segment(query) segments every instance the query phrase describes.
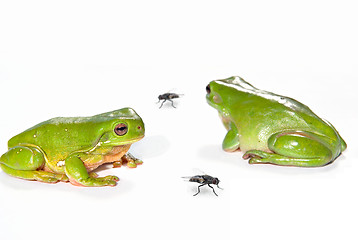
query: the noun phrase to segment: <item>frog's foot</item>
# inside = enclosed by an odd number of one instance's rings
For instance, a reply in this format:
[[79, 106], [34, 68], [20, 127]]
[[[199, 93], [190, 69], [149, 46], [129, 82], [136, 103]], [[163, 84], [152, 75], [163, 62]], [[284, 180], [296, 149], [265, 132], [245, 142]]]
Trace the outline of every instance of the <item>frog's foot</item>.
[[338, 155], [332, 151], [338, 152], [337, 150], [329, 146], [326, 138], [311, 132], [298, 131], [294, 132], [280, 132], [273, 135], [268, 139], [268, 149], [273, 152], [271, 153], [258, 150], [251, 150], [245, 153], [243, 157], [245, 159], [251, 158], [250, 159], [249, 163], [268, 163], [289, 166], [314, 167], [323, 166], [333, 161]]
[[60, 181], [63, 182], [69, 182], [69, 178], [64, 174], [59, 174], [51, 173], [43, 171], [34, 171], [35, 179], [35, 180], [47, 183], [56, 183]]
[[270, 163], [270, 156], [272, 159], [273, 155], [273, 154], [262, 151], [256, 150], [249, 150], [251, 151], [247, 151], [243, 156], [243, 159], [249, 159], [249, 164], [264, 163]]
[[124, 155], [121, 160], [124, 162], [126, 162], [127, 167], [132, 168], [136, 168], [138, 164], [139, 165], [143, 164], [143, 161], [133, 156], [132, 154], [128, 153]]
[[110, 176], [103, 177], [99, 177], [95, 178], [91, 177], [88, 177], [84, 179], [78, 179], [70, 178], [71, 185], [72, 184], [76, 186], [96, 187], [101, 186], [116, 186], [116, 185], [119, 180], [119, 178], [115, 176], [109, 175]]
[[86, 168], [84, 164], [80, 158], [76, 156], [71, 156], [65, 159], [65, 170], [66, 174], [69, 178], [69, 180], [73, 185], [80, 186], [96, 187], [99, 186], [115, 186], [119, 180], [119, 178], [115, 176], [97, 177], [98, 176], [94, 173], [88, 173]]

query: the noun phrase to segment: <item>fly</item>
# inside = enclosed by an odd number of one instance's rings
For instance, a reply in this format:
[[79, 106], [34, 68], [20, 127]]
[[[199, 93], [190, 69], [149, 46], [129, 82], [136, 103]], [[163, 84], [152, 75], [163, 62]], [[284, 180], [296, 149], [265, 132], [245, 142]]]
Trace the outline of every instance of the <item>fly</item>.
[[197, 175], [190, 177], [182, 177], [188, 179], [189, 182], [196, 182], [200, 184], [198, 187], [198, 192], [192, 196], [195, 196], [200, 193], [200, 187], [205, 186], [203, 185], [208, 185], [213, 191], [213, 193], [217, 196], [218, 196], [215, 191], [213, 187], [213, 186], [209, 185], [212, 184], [216, 185], [219, 189], [223, 189], [218, 186], [218, 185], [220, 181], [218, 178], [210, 176], [211, 175]]
[[173, 99], [178, 98], [183, 94], [169, 93], [165, 93], [158, 96], [159, 101], [157, 102], [158, 104], [161, 100], [165, 100], [161, 103], [161, 106], [159, 107], [160, 109], [167, 100], [171, 102], [171, 105], [175, 108], [174, 104], [172, 100]]

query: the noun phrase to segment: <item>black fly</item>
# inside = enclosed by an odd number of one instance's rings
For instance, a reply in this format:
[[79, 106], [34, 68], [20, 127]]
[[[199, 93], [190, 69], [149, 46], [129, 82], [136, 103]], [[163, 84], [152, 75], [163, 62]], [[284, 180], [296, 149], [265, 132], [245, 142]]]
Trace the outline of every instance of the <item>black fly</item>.
[[158, 104], [161, 100], [165, 100], [161, 103], [161, 106], [159, 107], [160, 109], [167, 100], [171, 102], [173, 107], [176, 108], [173, 103], [172, 99], [178, 98], [182, 95], [174, 93], [173, 93], [165, 93], [158, 96], [159, 101], [157, 102]]
[[202, 184], [198, 186], [198, 192], [192, 196], [195, 196], [200, 193], [200, 187], [207, 185], [211, 188], [212, 188], [213, 192], [216, 196], [218, 196], [215, 191], [213, 187], [209, 184], [213, 184], [216, 185], [219, 189], [223, 189], [218, 186], [218, 185], [220, 181], [219, 179], [208, 175], [194, 175], [196, 176], [188, 177], [184, 177], [182, 178], [186, 178], [190, 181], [188, 182], [196, 182], [200, 184]]

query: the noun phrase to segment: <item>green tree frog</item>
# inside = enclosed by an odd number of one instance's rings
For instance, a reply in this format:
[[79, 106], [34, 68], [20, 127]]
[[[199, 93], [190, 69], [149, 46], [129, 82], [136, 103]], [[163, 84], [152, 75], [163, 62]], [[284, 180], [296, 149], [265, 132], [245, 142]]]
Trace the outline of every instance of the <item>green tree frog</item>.
[[98, 177], [92, 170], [105, 163], [113, 163], [114, 167], [120, 167], [125, 160], [128, 167], [135, 167], [143, 162], [127, 153], [131, 144], [143, 138], [145, 133], [144, 124], [139, 115], [132, 108], [125, 108], [89, 117], [62, 117], [54, 118], [39, 124], [15, 136], [8, 141], [8, 146], [9, 150], [0, 157], [0, 165], [3, 171], [12, 176], [29, 180], [35, 180], [50, 183], [54, 183], [60, 181], [68, 182], [78, 186], [115, 186], [119, 178], [115, 176]]
[[236, 150], [240, 150], [244, 152], [243, 159], [249, 159], [250, 164], [261, 163], [269, 163], [279, 165], [309, 167], [323, 166], [335, 160], [346, 148], [346, 144], [337, 131], [330, 123], [320, 118], [315, 114], [305, 105], [291, 98], [258, 89], [253, 86], [239, 77], [232, 77], [222, 80], [211, 81], [206, 88], [207, 93], [206, 98], [208, 103], [217, 110], [225, 127], [228, 131], [223, 141], [222, 146], [225, 151], [231, 152]]

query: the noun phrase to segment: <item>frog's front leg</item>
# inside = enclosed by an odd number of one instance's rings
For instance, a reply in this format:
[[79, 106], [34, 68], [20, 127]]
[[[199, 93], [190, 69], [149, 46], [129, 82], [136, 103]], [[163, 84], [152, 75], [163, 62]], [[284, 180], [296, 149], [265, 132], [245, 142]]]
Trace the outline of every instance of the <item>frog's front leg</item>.
[[272, 153], [270, 153], [258, 150], [251, 150], [246, 152], [243, 157], [245, 159], [250, 159], [248, 162], [252, 164], [257, 163], [270, 163], [280, 165], [292, 166], [311, 167], [323, 166], [333, 161], [332, 152], [320, 139], [320, 136], [309, 132], [281, 132], [271, 136], [268, 140], [268, 146]]
[[79, 156], [72, 156], [74, 155], [67, 157], [65, 161], [65, 170], [66, 174], [69, 178], [69, 180], [73, 185], [80, 186], [115, 186], [119, 178], [115, 176], [98, 177], [97, 178], [95, 174], [89, 174], [83, 162]]
[[238, 130], [234, 123], [232, 122], [231, 121], [228, 125], [228, 129], [229, 129], [223, 141], [222, 146], [223, 150], [228, 152], [232, 152], [237, 150], [238, 148], [239, 150], [239, 135]]
[[10, 149], [6, 153], [2, 155], [0, 161], [0, 165], [3, 171], [8, 174], [14, 177], [29, 180], [35, 180], [48, 183], [55, 183], [59, 181], [68, 181], [67, 175], [62, 174], [58, 174], [41, 170], [45, 164], [45, 158], [42, 152], [36, 148], [32, 147], [21, 146], [17, 146]]
[[115, 168], [120, 167], [125, 163], [126, 163], [127, 167], [132, 168], [136, 168], [138, 164], [139, 165], [140, 165], [144, 162], [143, 161], [135, 157], [131, 154], [130, 153], [126, 153], [121, 159], [113, 163], [113, 167]]

